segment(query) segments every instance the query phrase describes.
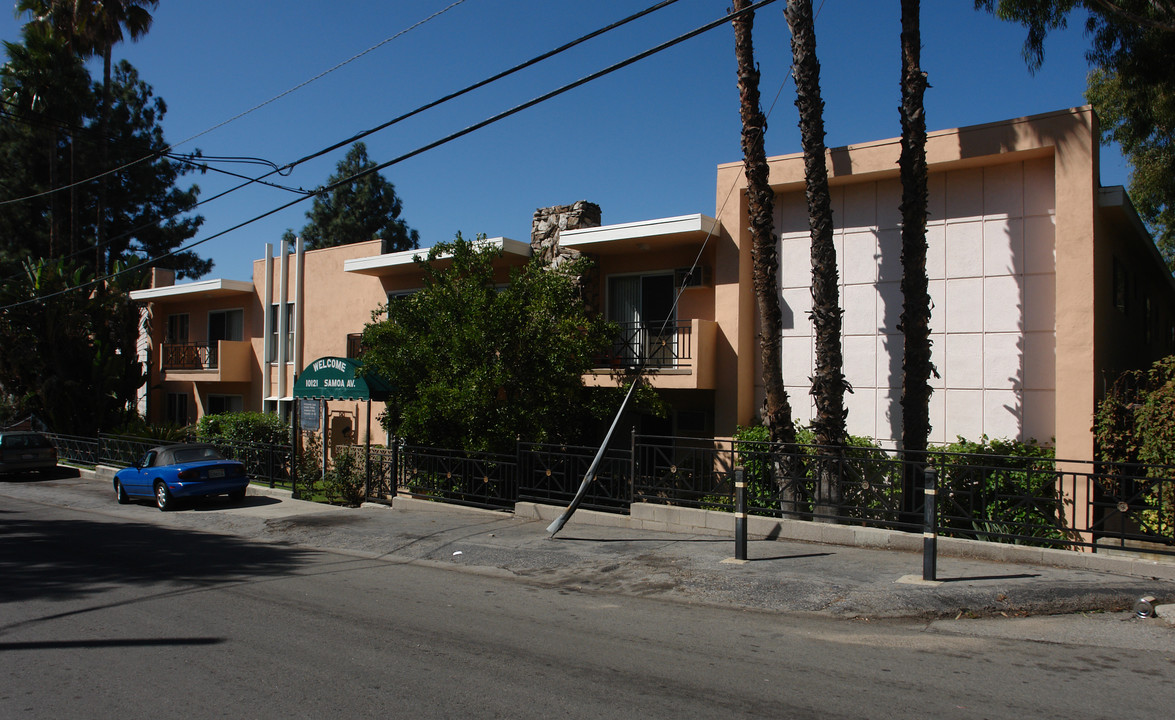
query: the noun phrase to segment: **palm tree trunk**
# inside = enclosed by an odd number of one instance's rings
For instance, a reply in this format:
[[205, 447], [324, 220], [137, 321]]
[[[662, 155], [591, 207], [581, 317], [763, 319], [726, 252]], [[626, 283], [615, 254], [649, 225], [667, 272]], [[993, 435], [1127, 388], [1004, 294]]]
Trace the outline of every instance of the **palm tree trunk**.
[[[742, 124], [741, 141], [744, 156], [754, 289], [760, 321], [760, 346], [765, 394], [762, 416], [772, 443], [782, 444], [783, 457], [795, 457], [796, 434], [782, 372], [782, 315], [778, 290], [778, 246], [773, 228], [774, 194], [769, 184], [764, 139], [766, 120], [761, 110], [758, 85], [759, 73], [755, 65], [752, 38], [754, 12], [747, 12], [733, 20]], [[786, 467], [787, 463], [776, 463], [775, 481], [785, 510], [794, 509], [796, 480], [795, 469]], [[750, 6], [750, 0], [734, 0], [733, 11], [738, 12]]]
[[785, 15], [792, 35], [793, 75], [795, 79], [804, 162], [811, 242], [812, 286], [812, 319], [815, 337], [815, 369], [811, 390], [816, 406], [816, 416], [812, 424], [816, 440], [826, 457], [817, 466], [820, 513], [828, 516], [835, 515], [840, 504], [839, 469], [846, 435], [845, 424], [844, 394], [848, 386], [843, 374], [843, 359], [841, 345], [842, 310], [839, 306], [839, 281], [833, 237], [833, 224], [824, 139], [823, 104], [820, 93], [819, 72], [813, 14], [810, 0], [788, 0]]
[[919, 466], [924, 462], [930, 429], [929, 419], [930, 377], [933, 370], [929, 333], [930, 303], [926, 265], [927, 246], [926, 233], [928, 195], [928, 171], [926, 157], [926, 126], [923, 97], [928, 84], [926, 74], [920, 69], [920, 43], [919, 0], [901, 0], [902, 101], [900, 108], [902, 132], [899, 166], [902, 189], [902, 277], [903, 309], [900, 323], [904, 338], [902, 398], [902, 450], [906, 461], [903, 482], [903, 510], [916, 519], [919, 506]]

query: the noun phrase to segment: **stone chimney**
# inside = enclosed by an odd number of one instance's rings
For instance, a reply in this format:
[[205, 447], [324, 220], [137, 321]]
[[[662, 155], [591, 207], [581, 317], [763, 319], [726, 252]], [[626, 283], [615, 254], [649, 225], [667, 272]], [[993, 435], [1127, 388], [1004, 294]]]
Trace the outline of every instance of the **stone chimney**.
[[[580, 258], [581, 252], [560, 247], [559, 238], [562, 231], [601, 226], [601, 208], [597, 204], [582, 200], [570, 205], [538, 208], [533, 215], [531, 243], [533, 254], [550, 268], [558, 268], [562, 263]], [[594, 262], [585, 274], [578, 277], [577, 281], [579, 293], [589, 312], [596, 313], [603, 311], [600, 296], [598, 268]]]
[[561, 231], [601, 226], [601, 208], [596, 204], [581, 200], [571, 205], [557, 206], [536, 209], [533, 216], [531, 242], [533, 251], [543, 262], [557, 266], [567, 259], [574, 259], [580, 255], [577, 251], [560, 248], [559, 237]]

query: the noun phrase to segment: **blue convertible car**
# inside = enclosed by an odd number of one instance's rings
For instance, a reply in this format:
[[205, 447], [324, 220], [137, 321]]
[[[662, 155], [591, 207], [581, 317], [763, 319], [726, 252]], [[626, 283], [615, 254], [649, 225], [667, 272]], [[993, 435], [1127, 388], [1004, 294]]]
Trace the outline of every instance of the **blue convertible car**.
[[201, 444], [182, 444], [152, 448], [131, 467], [117, 471], [112, 484], [119, 504], [125, 504], [135, 497], [153, 497], [160, 510], [170, 510], [177, 499], [227, 494], [233, 501], [244, 499], [249, 481], [242, 463], [225, 458], [214, 446]]

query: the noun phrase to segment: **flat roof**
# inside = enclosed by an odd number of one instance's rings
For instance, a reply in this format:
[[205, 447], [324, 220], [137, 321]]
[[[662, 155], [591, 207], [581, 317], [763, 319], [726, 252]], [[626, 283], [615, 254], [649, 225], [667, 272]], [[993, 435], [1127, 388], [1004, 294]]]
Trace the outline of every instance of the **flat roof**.
[[238, 295], [253, 294], [254, 288], [252, 282], [224, 279], [212, 279], [131, 291], [130, 298], [137, 301], [152, 301], [177, 298], [190, 299], [208, 299]]
[[701, 214], [691, 214], [636, 222], [565, 231], [561, 232], [559, 242], [562, 247], [585, 249], [592, 248], [599, 250], [609, 243], [618, 243], [624, 241], [666, 241], [699, 240], [708, 235], [716, 233], [719, 225], [717, 219]]
[[[413, 267], [417, 258], [426, 259], [429, 249], [416, 249], [346, 260], [343, 266], [344, 272], [378, 276], [389, 274], [401, 269]], [[501, 249], [504, 255], [514, 255], [528, 258], [531, 254], [531, 246], [527, 243], [503, 237], [488, 238], [481, 243]], [[448, 259], [451, 254], [445, 253], [439, 259]]]

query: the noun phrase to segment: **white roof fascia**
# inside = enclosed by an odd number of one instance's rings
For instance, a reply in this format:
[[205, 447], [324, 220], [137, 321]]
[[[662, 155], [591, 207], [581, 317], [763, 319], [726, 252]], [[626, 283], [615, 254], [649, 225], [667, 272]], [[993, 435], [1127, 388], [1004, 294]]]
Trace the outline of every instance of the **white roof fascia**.
[[701, 213], [629, 223], [564, 231], [560, 233], [560, 245], [566, 247], [584, 246], [613, 241], [628, 240], [678, 234], [697, 233], [713, 233], [717, 226], [717, 220]]
[[[413, 265], [417, 257], [422, 260], [427, 258], [429, 249], [417, 249], [346, 260], [343, 267], [344, 272], [351, 272], [363, 274], [379, 274], [380, 270]], [[527, 243], [503, 237], [485, 239], [478, 245], [500, 248], [504, 254], [526, 257], [531, 256], [531, 246]], [[438, 259], [445, 259], [452, 256], [447, 253], [440, 255]]]
[[137, 301], [148, 301], [188, 297], [203, 295], [210, 296], [218, 296], [240, 294], [250, 294], [254, 292], [253, 283], [246, 281], [219, 279], [214, 279], [131, 291], [130, 298]]

